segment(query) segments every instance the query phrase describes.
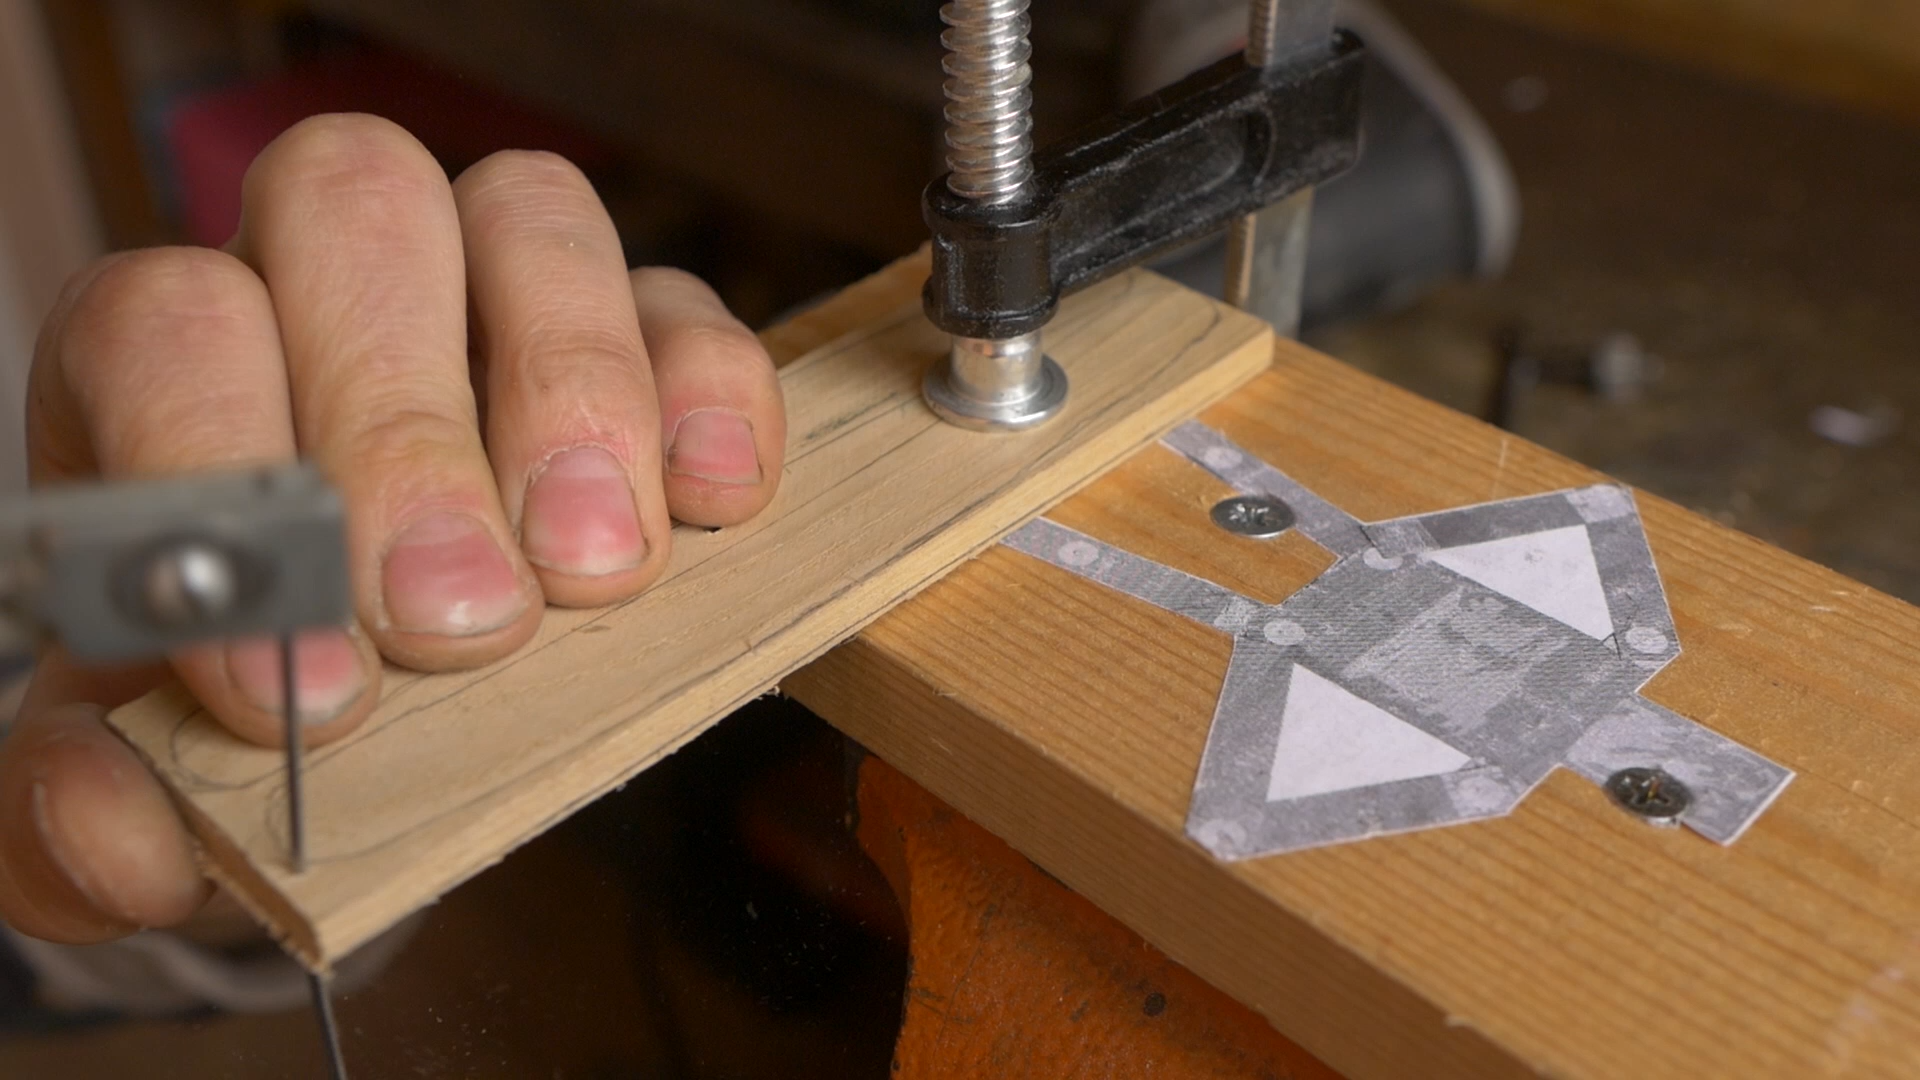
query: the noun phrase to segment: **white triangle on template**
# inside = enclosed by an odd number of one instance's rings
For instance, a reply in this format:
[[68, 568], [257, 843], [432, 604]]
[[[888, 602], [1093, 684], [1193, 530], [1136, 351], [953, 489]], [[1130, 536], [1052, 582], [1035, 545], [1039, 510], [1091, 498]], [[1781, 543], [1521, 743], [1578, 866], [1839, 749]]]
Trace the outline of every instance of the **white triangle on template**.
[[1574, 525], [1550, 530], [1433, 551], [1426, 558], [1598, 640], [1604, 640], [1615, 631], [1586, 526]]
[[1448, 773], [1470, 762], [1469, 756], [1296, 663], [1292, 669], [1267, 796], [1269, 802]]

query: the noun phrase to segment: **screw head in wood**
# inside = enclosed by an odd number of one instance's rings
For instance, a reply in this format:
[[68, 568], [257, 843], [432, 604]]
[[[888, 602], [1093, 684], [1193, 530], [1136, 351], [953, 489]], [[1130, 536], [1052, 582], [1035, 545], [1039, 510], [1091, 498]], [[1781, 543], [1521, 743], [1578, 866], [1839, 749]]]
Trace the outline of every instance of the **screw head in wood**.
[[1654, 824], [1674, 826], [1693, 800], [1692, 792], [1684, 783], [1664, 770], [1656, 767], [1628, 767], [1613, 773], [1605, 782], [1605, 789], [1618, 805]]
[[1295, 523], [1295, 516], [1289, 507], [1279, 499], [1268, 496], [1249, 496], [1241, 495], [1222, 500], [1213, 506], [1210, 515], [1216, 525], [1234, 534], [1259, 539], [1278, 537]]

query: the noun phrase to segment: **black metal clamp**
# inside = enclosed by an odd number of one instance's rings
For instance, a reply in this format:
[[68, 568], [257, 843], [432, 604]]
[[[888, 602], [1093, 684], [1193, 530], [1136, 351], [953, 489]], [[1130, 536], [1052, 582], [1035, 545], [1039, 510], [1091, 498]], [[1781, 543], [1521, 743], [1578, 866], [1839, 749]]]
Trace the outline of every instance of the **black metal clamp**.
[[1278, 68], [1258, 69], [1234, 55], [1128, 107], [1080, 134], [1037, 153], [1025, 198], [994, 205], [956, 195], [944, 176], [926, 188], [922, 209], [933, 236], [933, 268], [923, 296], [927, 316], [938, 328], [965, 339], [1004, 340], [1035, 332], [1053, 316], [1061, 297], [1221, 228], [1231, 221], [1340, 174], [1358, 159], [1363, 46], [1345, 32], [1334, 35], [1330, 49]]

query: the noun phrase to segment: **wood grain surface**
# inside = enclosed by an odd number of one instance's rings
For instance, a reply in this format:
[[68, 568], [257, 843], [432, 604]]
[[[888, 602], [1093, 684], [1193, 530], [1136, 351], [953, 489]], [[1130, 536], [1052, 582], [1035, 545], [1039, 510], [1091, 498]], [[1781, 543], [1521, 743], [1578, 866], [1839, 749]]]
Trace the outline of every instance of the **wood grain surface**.
[[[1616, 809], [1593, 784], [1561, 770], [1504, 819], [1231, 864], [1215, 861], [1182, 833], [1192, 783], [1230, 650], [1230, 638], [1003, 548], [990, 550], [782, 684], [783, 688], [1202, 976], [1255, 1008], [1320, 1059], [1356, 1078], [1547, 1075], [1920, 1077], [1920, 611], [1644, 493], [1640, 509], [1677, 621], [1683, 654], [1646, 688], [1646, 696], [1797, 769], [1798, 778], [1740, 842], [1726, 849], [1683, 830], [1657, 830]], [[1272, 370], [1201, 418], [1365, 521], [1592, 483], [1597, 473], [1287, 342]], [[1223, 534], [1205, 514], [1227, 488], [1165, 448], [1148, 448], [1048, 514], [1095, 537], [1274, 602], [1324, 570], [1328, 555], [1292, 533], [1267, 543]]]
[[180, 687], [163, 689], [114, 713], [111, 719], [176, 792], [206, 849], [210, 870], [310, 964], [323, 967], [689, 739], [1021, 522], [1265, 368], [1272, 332], [1257, 320], [1147, 273], [1130, 273], [1073, 298], [1047, 330], [1048, 350], [1068, 371], [1073, 391], [1063, 415], [1040, 429], [1014, 436], [976, 434], [938, 422], [919, 397], [919, 378], [947, 341], [919, 315], [918, 289], [928, 267], [923, 255], [902, 262], [802, 320], [772, 347], [826, 325], [856, 328], [781, 370], [792, 436], [779, 496], [753, 523], [721, 531], [678, 528], [667, 575], [641, 598], [602, 611], [551, 611], [534, 642], [504, 661], [472, 672], [429, 675], [389, 670], [375, 717], [355, 735], [307, 755], [308, 872], [297, 876], [286, 870], [284, 786], [279, 752], [244, 744], [211, 721]]

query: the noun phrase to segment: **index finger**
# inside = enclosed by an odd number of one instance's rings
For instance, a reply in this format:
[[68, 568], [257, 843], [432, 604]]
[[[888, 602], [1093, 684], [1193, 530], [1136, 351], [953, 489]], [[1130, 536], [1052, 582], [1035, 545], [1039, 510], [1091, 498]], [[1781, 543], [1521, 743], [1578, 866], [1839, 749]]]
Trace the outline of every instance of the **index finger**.
[[[81, 479], [91, 470], [113, 480], [245, 467], [291, 459], [295, 444], [279, 332], [263, 282], [232, 256], [204, 249], [174, 248], [121, 255], [84, 280], [49, 323], [31, 375], [34, 410], [29, 427], [29, 449], [36, 481]], [[176, 672], [213, 715], [241, 736], [267, 746], [283, 739], [284, 705], [279, 654], [272, 641], [249, 640], [187, 648], [173, 658]], [[372, 709], [378, 678], [377, 656], [366, 640], [342, 627], [301, 634], [297, 666], [300, 717], [307, 742], [321, 742], [350, 730]], [[88, 699], [83, 684], [71, 700]]]

